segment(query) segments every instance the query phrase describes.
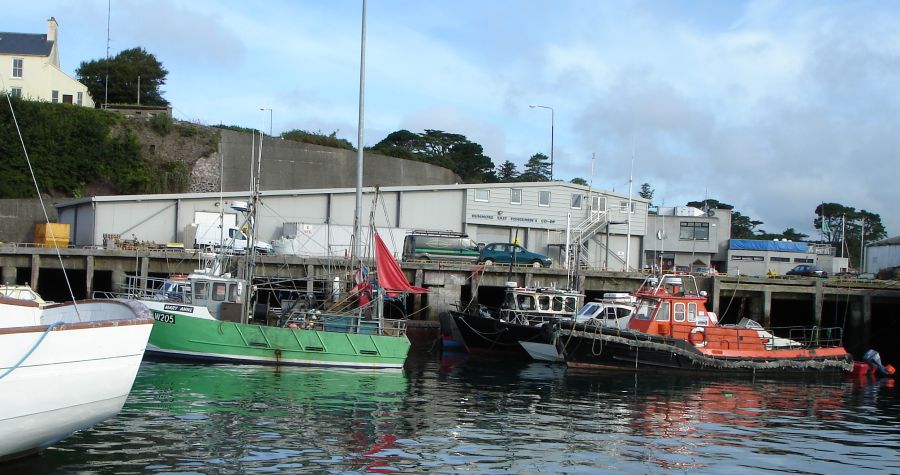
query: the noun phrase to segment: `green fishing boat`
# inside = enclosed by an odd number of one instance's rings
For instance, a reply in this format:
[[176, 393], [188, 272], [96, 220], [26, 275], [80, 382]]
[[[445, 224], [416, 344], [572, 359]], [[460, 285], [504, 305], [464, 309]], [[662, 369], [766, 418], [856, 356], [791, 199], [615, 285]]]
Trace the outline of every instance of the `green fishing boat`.
[[[128, 277], [126, 294], [147, 306], [155, 320], [146, 351], [147, 356], [206, 362], [366, 368], [402, 368], [410, 347], [405, 320], [382, 318], [380, 300], [387, 296], [426, 291], [409, 284], [380, 238], [376, 234], [376, 261], [380, 267], [378, 283], [370, 286], [375, 296], [370, 302], [360, 298], [358, 306], [344, 312], [324, 310], [313, 301], [299, 306], [295, 301], [289, 311], [272, 318], [272, 314], [250, 315], [246, 301], [260, 289], [248, 293], [246, 280], [210, 272], [196, 272], [186, 276], [174, 276], [164, 279]], [[357, 287], [368, 286], [368, 282], [361, 282]]]

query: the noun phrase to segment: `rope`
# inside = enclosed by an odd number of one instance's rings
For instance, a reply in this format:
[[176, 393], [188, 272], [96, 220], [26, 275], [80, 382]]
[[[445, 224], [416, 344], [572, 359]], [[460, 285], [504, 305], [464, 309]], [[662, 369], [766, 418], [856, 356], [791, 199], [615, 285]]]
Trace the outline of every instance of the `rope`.
[[19, 367], [37, 348], [42, 342], [49, 333], [51, 331], [58, 325], [62, 325], [63, 324], [62, 320], [54, 323], [50, 324], [40, 337], [34, 344], [13, 366], [9, 368], [2, 374], [0, 374], [0, 379], [2, 379], [11, 373]]

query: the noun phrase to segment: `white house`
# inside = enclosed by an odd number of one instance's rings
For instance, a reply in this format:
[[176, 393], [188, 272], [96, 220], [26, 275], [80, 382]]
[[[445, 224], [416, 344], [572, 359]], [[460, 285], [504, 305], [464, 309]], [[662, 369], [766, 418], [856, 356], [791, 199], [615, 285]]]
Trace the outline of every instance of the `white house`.
[[93, 108], [94, 104], [86, 86], [61, 70], [59, 65], [58, 22], [52, 17], [47, 21], [48, 29], [47, 34], [0, 32], [0, 76], [3, 80], [3, 87], [12, 95], [29, 99], [57, 103], [66, 103], [80, 105]]

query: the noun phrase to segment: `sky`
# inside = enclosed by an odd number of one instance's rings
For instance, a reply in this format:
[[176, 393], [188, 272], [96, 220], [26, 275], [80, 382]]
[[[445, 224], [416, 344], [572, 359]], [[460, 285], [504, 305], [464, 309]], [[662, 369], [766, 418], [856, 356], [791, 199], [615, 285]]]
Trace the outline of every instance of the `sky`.
[[[900, 1], [784, 1], [368, 0], [366, 6], [364, 144], [371, 147], [393, 131], [434, 129], [461, 134], [481, 146], [497, 167], [508, 159], [520, 168], [536, 153], [553, 154], [554, 179], [583, 178], [599, 189], [628, 193], [630, 175], [635, 196], [644, 182], [652, 185], [654, 205], [675, 206], [709, 197], [735, 206], [736, 210], [764, 223], [759, 228], [774, 234], [790, 227], [816, 238], [814, 209], [821, 202], [833, 202], [879, 214], [890, 237], [898, 234], [900, 222], [900, 111]], [[29, 2], [1, 1], [0, 31], [44, 34], [51, 15], [58, 20], [61, 69], [73, 75], [81, 62], [106, 57], [108, 18], [110, 55], [139, 45], [157, 57], [169, 72], [163, 96], [172, 103], [175, 118], [211, 125], [221, 123], [281, 132], [297, 129], [336, 135], [356, 145], [359, 103], [362, 0], [277, 0], [253, 2], [233, 0], [36, 0]]]

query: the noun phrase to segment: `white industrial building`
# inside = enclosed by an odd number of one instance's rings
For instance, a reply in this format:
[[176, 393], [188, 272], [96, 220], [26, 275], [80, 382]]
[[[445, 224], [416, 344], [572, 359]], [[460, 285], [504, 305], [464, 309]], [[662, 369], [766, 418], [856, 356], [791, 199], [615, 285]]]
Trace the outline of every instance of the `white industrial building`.
[[[478, 242], [519, 242], [530, 250], [551, 256], [556, 267], [565, 260], [566, 249], [578, 249], [582, 263], [591, 267], [615, 270], [639, 268], [647, 226], [648, 200], [563, 182], [536, 182], [532, 183], [472, 184], [384, 187], [379, 190], [377, 204], [373, 210], [374, 188], [364, 188], [361, 215], [365, 227], [372, 221], [390, 247], [397, 250], [407, 230], [420, 229], [464, 232]], [[161, 243], [182, 242], [187, 227], [203, 216], [221, 212], [240, 214], [229, 207], [232, 202], [250, 200], [247, 192], [101, 196], [72, 200], [57, 204], [60, 222], [70, 224], [70, 241], [76, 246], [103, 246], [105, 235], [119, 235], [123, 239]], [[257, 239], [272, 241], [303, 233], [333, 242], [317, 243], [320, 253], [334, 253], [347, 245], [348, 229], [354, 224], [355, 188], [338, 189], [262, 191], [256, 229]]]
[[869, 244], [866, 247], [865, 265], [864, 272], [878, 274], [880, 271], [896, 267], [900, 267], [900, 236], [896, 236], [891, 238], [886, 239]]
[[831, 274], [848, 271], [848, 258], [835, 256], [834, 247], [827, 245], [803, 242], [738, 239], [731, 239], [729, 243], [728, 258], [728, 275], [764, 275], [771, 273], [782, 275], [796, 266], [802, 264], [815, 264]]

